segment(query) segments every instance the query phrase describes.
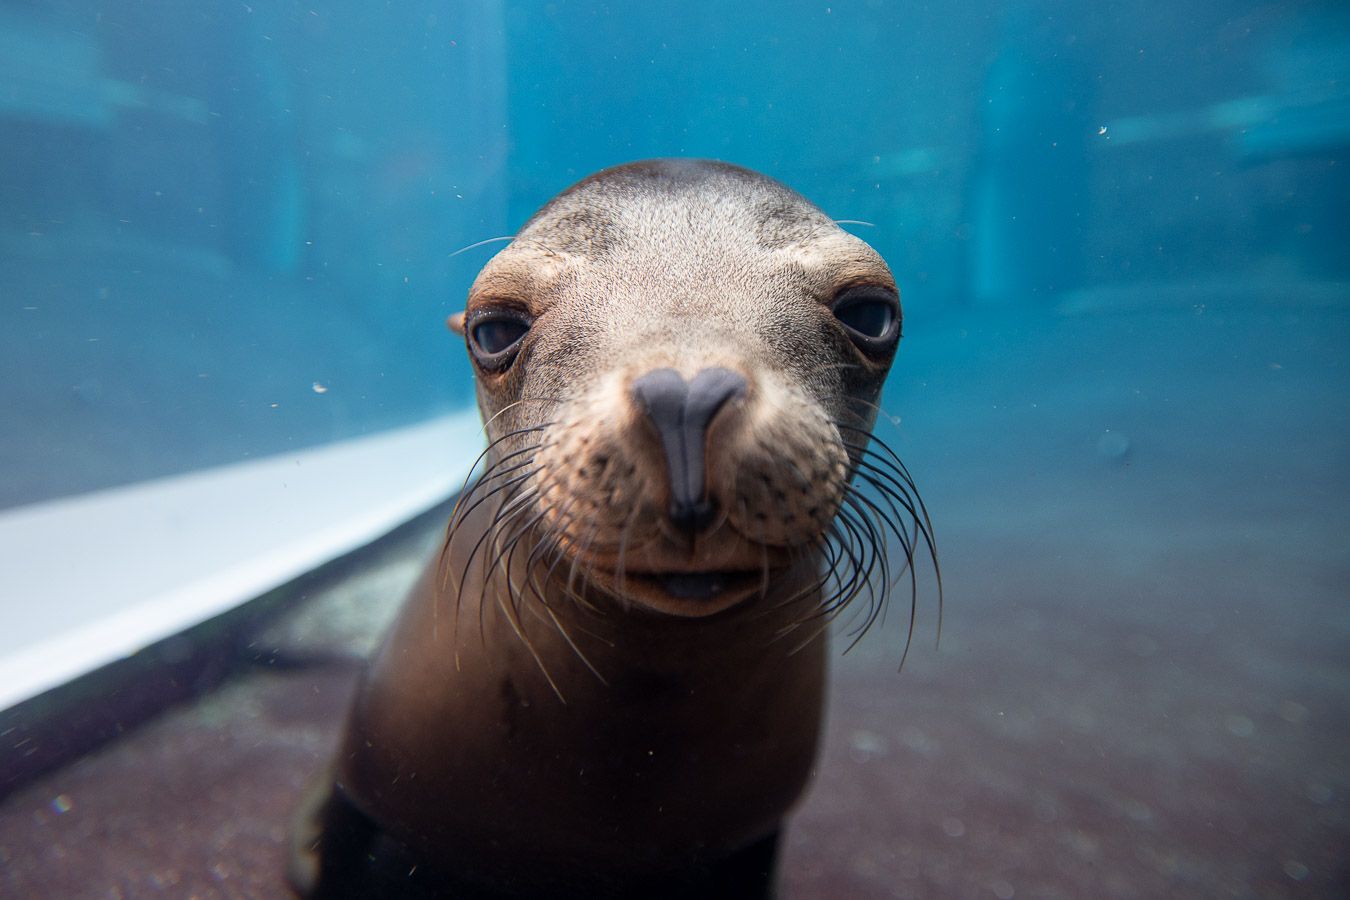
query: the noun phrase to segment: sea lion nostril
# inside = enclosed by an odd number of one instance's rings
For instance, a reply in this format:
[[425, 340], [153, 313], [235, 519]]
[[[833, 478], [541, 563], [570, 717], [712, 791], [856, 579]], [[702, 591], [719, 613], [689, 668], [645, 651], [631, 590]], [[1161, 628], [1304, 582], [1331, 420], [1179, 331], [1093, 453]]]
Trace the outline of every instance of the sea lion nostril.
[[663, 435], [669, 431], [677, 431], [683, 422], [685, 406], [688, 396], [688, 386], [679, 373], [672, 369], [665, 368], [654, 370], [635, 379], [632, 385], [632, 391], [638, 403]]
[[672, 523], [683, 530], [700, 531], [706, 528], [716, 516], [716, 503], [705, 495], [705, 448], [706, 432], [714, 418], [728, 401], [746, 392], [747, 382], [743, 376], [725, 368], [708, 368], [699, 372], [687, 384], [676, 370], [663, 367], [634, 379], [631, 390], [638, 406], [644, 411], [660, 437], [667, 464], [671, 496], [670, 515]]
[[710, 498], [704, 498], [691, 503], [682, 503], [672, 502], [669, 514], [671, 522], [680, 530], [696, 534], [707, 529], [715, 520], [719, 510], [717, 502]]
[[701, 423], [702, 428], [706, 430], [707, 425], [724, 404], [734, 397], [744, 394], [747, 387], [746, 379], [739, 374], [727, 369], [714, 367], [702, 370], [695, 375], [688, 388], [687, 413], [688, 418]]

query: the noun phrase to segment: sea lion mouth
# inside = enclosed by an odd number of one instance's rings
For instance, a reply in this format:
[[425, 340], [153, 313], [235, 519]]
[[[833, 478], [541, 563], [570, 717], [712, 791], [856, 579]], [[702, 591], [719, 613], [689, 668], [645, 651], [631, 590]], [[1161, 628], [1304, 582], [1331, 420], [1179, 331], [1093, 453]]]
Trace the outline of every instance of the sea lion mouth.
[[739, 592], [763, 579], [763, 572], [732, 572], [714, 571], [710, 572], [689, 572], [655, 573], [639, 577], [654, 583], [673, 597], [684, 600], [711, 600], [730, 590]]
[[775, 573], [761, 568], [753, 570], [665, 571], [624, 571], [592, 570], [592, 579], [603, 589], [638, 604], [676, 614], [700, 617], [737, 605], [763, 590]]

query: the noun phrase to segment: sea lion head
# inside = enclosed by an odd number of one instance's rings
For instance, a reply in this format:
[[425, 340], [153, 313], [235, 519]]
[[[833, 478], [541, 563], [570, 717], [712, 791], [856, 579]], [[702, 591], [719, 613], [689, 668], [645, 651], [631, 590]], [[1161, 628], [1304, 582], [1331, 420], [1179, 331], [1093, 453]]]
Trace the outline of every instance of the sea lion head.
[[[820, 590], [826, 605], [841, 606], [872, 574], [886, 542], [883, 505], [858, 498], [849, 482], [861, 471], [891, 492], [890, 509], [919, 520], [906, 475], [868, 447], [878, 396], [901, 337], [901, 308], [895, 280], [880, 255], [795, 192], [756, 172], [719, 162], [660, 159], [605, 170], [570, 187], [543, 207], [480, 273], [452, 327], [463, 334], [477, 374], [477, 393], [489, 440], [484, 472], [460, 506], [493, 497], [499, 508], [485, 561], [528, 552], [533, 578], [565, 579], [577, 591], [668, 615], [703, 618], [772, 592], [784, 573], [796, 570], [798, 590]], [[824, 558], [836, 581], [816, 583]]]

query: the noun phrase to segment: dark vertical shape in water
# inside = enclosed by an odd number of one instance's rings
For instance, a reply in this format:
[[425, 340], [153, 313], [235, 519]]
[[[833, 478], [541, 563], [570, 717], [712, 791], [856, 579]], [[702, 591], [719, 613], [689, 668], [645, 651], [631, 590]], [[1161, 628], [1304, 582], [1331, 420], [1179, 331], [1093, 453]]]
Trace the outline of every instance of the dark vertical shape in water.
[[299, 136], [291, 115], [293, 100], [274, 36], [277, 24], [272, 21], [266, 4], [257, 4], [248, 15], [222, 15], [220, 41], [229, 48], [229, 66], [220, 93], [211, 100], [219, 104], [220, 116], [213, 121], [222, 151], [224, 189], [227, 201], [223, 211], [226, 249], [233, 261], [249, 269], [275, 275], [293, 275], [298, 269], [305, 226], [305, 204], [298, 155]]
[[1080, 284], [1083, 267], [1082, 233], [1085, 226], [1092, 81], [1076, 53], [1072, 28], [1062, 17], [1047, 14], [1037, 6], [1011, 9], [994, 59], [988, 70], [980, 105], [979, 140], [967, 185], [964, 217], [969, 230], [964, 277], [966, 299], [983, 305], [1041, 298]]

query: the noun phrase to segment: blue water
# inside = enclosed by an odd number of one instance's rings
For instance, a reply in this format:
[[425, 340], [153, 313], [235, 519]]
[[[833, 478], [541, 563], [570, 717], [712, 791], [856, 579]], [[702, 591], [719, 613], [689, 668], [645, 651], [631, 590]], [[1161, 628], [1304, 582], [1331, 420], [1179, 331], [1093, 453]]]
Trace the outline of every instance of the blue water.
[[706, 156], [736, 161], [783, 179], [840, 219], [852, 219], [897, 271], [911, 323], [954, 309], [1025, 304], [1041, 309], [1098, 289], [1131, 292], [1146, 306], [1154, 293], [1278, 284], [1337, 283], [1346, 279], [1347, 17], [1341, 5], [1230, 2], [1163, 8], [1151, 3], [686, 3], [676, 12], [655, 5], [447, 3], [26, 3], [0, 2], [0, 352], [6, 362], [0, 404], [14, 423], [0, 440], [1, 504], [26, 502], [374, 431], [469, 403], [471, 378], [460, 348], [441, 327], [492, 248], [452, 255], [473, 242], [510, 234], [537, 206], [570, 182], [604, 166], [650, 156]]
[[[886, 394], [882, 436], [903, 451], [936, 516], [949, 580], [948, 671], [971, 671], [1008, 648], [1064, 662], [1053, 677], [1081, 692], [1061, 703], [989, 699], [991, 722], [1086, 708], [1102, 722], [1136, 698], [1118, 662], [1103, 667], [1092, 634], [1121, 632], [1115, 647], [1155, 679], [1129, 730], [1138, 747], [1093, 743], [1103, 760], [1147, 760], [1189, 785], [1205, 780], [1194, 760], [1230, 759], [1229, 787], [1257, 772], [1284, 786], [1281, 833], [1249, 849], [1267, 883], [1192, 881], [1193, 896], [1333, 896], [1346, 845], [1348, 640], [1350, 443], [1350, 8], [1342, 2], [920, 2], [450, 3], [0, 0], [0, 508], [357, 436], [471, 406], [474, 390], [462, 343], [443, 326], [498, 243], [457, 251], [513, 232], [544, 200], [603, 166], [654, 156], [716, 157], [758, 169], [798, 189], [880, 250], [901, 284], [907, 334]], [[1168, 846], [1187, 848], [1256, 821], [1276, 794], [1234, 801], [1247, 817], [1215, 813]], [[1064, 734], [1095, 734], [1074, 711]], [[1181, 791], [1154, 771], [1155, 796]], [[1275, 743], [1233, 748], [1254, 733]]]

